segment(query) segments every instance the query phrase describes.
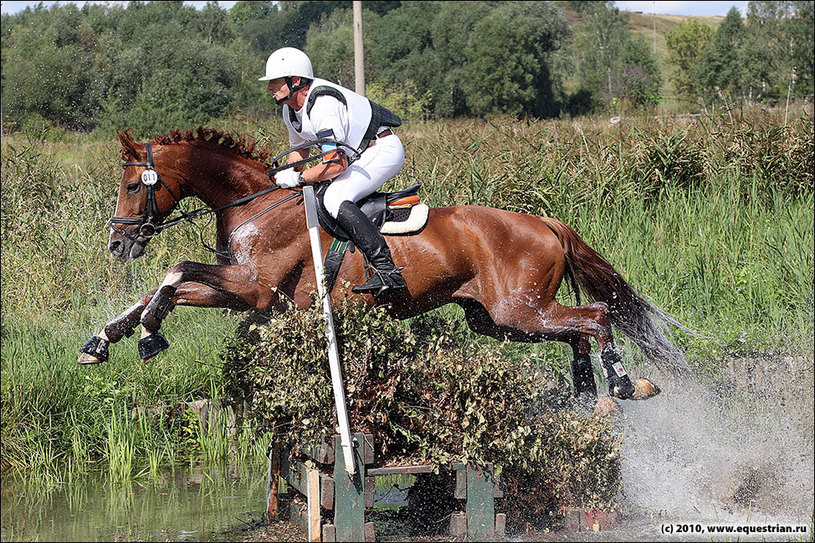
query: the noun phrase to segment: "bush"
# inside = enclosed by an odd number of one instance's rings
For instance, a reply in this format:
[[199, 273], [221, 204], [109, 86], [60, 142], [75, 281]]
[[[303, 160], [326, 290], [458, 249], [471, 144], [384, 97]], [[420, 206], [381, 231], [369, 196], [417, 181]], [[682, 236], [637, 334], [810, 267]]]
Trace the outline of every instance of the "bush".
[[[611, 503], [619, 488], [620, 458], [619, 441], [608, 420], [574, 411], [569, 384], [538, 368], [528, 357], [509, 363], [496, 346], [462, 346], [454, 330], [428, 326], [428, 318], [418, 318], [410, 326], [388, 317], [383, 308], [369, 310], [359, 303], [335, 303], [335, 319], [352, 431], [373, 433], [377, 465], [390, 464], [400, 461], [428, 462], [440, 467], [451, 462], [472, 460], [480, 464], [493, 463], [501, 470], [508, 489], [505, 506], [511, 518], [519, 519], [522, 513], [553, 513], [571, 505], [598, 505]], [[315, 303], [307, 310], [292, 308], [263, 324], [246, 324], [243, 333], [230, 342], [224, 353], [226, 377], [236, 401], [247, 401], [249, 418], [260, 432], [273, 432], [285, 445], [295, 448], [333, 434], [334, 408], [320, 308]]]

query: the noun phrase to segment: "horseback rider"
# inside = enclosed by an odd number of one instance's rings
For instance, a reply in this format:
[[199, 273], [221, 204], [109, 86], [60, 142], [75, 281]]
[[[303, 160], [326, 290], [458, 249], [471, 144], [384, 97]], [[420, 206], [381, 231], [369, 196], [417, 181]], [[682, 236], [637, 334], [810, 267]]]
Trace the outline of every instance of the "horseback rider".
[[[333, 143], [322, 143], [321, 152], [326, 154], [319, 163], [311, 167], [300, 166], [280, 171], [273, 176], [276, 184], [282, 188], [292, 188], [303, 185], [332, 180], [324, 195], [324, 207], [367, 258], [376, 271], [364, 284], [352, 288], [353, 292], [378, 294], [387, 289], [405, 289], [406, 284], [398, 268], [394, 264], [385, 239], [356, 203], [379, 188], [401, 170], [405, 157], [403, 145], [391, 128], [402, 123], [399, 118], [377, 104], [350, 90], [325, 80], [314, 78], [311, 61], [305, 53], [291, 46], [275, 50], [267, 59], [265, 75], [259, 81], [268, 81], [267, 90], [272, 93], [276, 103], [283, 106], [282, 116], [288, 130], [290, 147], [323, 138], [330, 138], [361, 152], [353, 162], [340, 147]], [[306, 147], [288, 154], [289, 163], [307, 158], [310, 150]]]

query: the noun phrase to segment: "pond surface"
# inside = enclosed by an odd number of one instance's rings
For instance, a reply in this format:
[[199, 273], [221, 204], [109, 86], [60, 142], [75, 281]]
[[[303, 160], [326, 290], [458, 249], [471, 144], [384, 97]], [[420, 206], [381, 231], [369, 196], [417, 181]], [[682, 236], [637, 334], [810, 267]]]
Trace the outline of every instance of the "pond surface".
[[266, 466], [259, 465], [235, 469], [195, 467], [177, 467], [155, 477], [143, 477], [124, 484], [113, 484], [101, 474], [93, 473], [77, 476], [76, 482], [48, 486], [7, 476], [1, 479], [2, 529], [0, 535], [3, 541], [186, 541], [227, 541], [234, 538], [234, 529], [261, 521], [266, 505]]

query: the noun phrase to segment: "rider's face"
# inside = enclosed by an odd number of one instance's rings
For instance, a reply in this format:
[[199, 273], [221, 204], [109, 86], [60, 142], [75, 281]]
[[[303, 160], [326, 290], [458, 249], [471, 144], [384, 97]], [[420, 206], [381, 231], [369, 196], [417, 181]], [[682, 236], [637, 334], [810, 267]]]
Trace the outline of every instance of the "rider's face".
[[[284, 78], [277, 78], [268, 81], [267, 90], [273, 94], [274, 99], [278, 100], [285, 99], [289, 94], [289, 89]], [[299, 78], [293, 78], [292, 84], [295, 85], [299, 83]]]

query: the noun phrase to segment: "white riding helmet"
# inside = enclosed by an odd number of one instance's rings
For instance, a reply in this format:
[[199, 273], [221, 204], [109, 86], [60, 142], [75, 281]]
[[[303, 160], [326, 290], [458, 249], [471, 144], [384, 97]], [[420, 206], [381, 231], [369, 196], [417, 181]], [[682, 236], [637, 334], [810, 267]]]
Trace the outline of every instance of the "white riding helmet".
[[291, 47], [284, 47], [273, 52], [268, 58], [266, 64], [266, 73], [264, 77], [259, 78], [259, 81], [266, 81], [283, 77], [292, 77], [297, 76], [309, 79], [314, 79], [313, 74], [311, 61], [306, 54], [298, 49]]

